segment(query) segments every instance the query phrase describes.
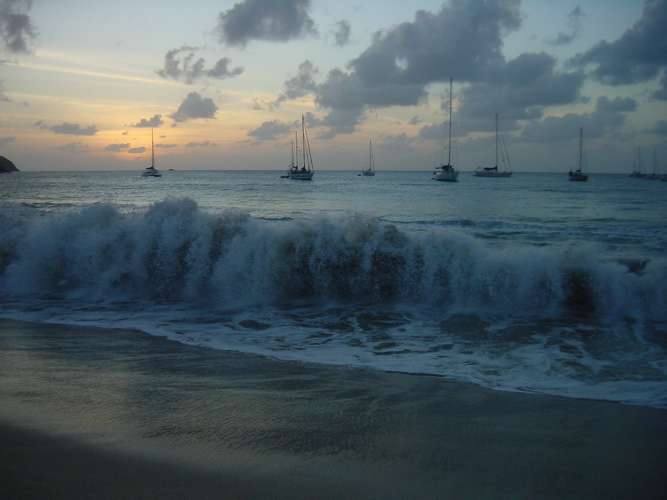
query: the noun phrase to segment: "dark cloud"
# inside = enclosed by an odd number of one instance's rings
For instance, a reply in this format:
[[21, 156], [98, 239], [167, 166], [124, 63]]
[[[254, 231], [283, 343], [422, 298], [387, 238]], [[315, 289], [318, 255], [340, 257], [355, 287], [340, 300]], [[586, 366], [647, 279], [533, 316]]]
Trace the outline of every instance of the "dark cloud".
[[177, 147], [177, 144], [170, 143], [168, 144], [161, 144], [159, 143], [154, 146], [157, 148], [161, 148], [168, 149]]
[[190, 92], [181, 104], [176, 112], [170, 116], [176, 122], [184, 122], [193, 119], [214, 119], [218, 108], [211, 98], [202, 97], [198, 92]]
[[495, 76], [492, 80], [473, 83], [462, 90], [462, 104], [457, 113], [457, 117], [460, 134], [475, 131], [490, 131], [494, 128], [492, 115], [499, 112], [505, 122], [505, 130], [518, 128], [518, 120], [533, 120], [541, 117], [545, 106], [554, 106], [573, 103], [580, 99], [580, 91], [585, 79], [582, 72], [561, 73], [556, 71], [556, 59], [545, 53], [525, 53], [508, 62], [496, 71]]
[[276, 106], [280, 105], [283, 101], [296, 99], [316, 91], [317, 89], [315, 78], [319, 71], [317, 67], [309, 60], [304, 60], [298, 67], [297, 74], [284, 82], [284, 90], [278, 98], [272, 105]]
[[662, 77], [660, 81], [660, 88], [653, 93], [653, 97], [659, 100], [667, 100], [667, 69], [664, 69]]
[[654, 78], [667, 68], [667, 4], [667, 0], [647, 0], [645, 4], [641, 19], [628, 30], [619, 38], [612, 42], [602, 41], [586, 52], [575, 57], [571, 63], [582, 65], [591, 64], [596, 66], [593, 73], [597, 79], [607, 84], [614, 85], [630, 84], [647, 81]]
[[158, 128], [164, 123], [162, 119], [162, 115], [157, 114], [152, 117], [148, 119], [143, 118], [137, 123], [133, 125], [133, 127], [142, 128]]
[[635, 111], [638, 106], [637, 101], [629, 97], [621, 98], [623, 97], [618, 97], [612, 100], [604, 96], [600, 96], [597, 101], [597, 110], [607, 112], [628, 112]]
[[12, 53], [30, 53], [30, 43], [37, 37], [37, 32], [28, 13], [32, 6], [32, 0], [0, 0], [0, 39], [5, 50]]
[[146, 148], [142, 146], [143, 147], [138, 147], [126, 149], [129, 154], [137, 154], [144, 153], [146, 150]]
[[348, 70], [335, 69], [329, 72], [325, 81], [317, 86], [315, 93], [316, 101], [319, 106], [333, 109], [327, 120], [338, 125], [330, 130], [331, 134], [352, 129], [364, 119], [366, 109], [375, 107], [416, 105], [426, 96], [428, 84], [445, 81], [451, 76], [458, 81], [478, 81], [491, 78], [506, 63], [502, 54], [502, 37], [508, 32], [516, 29], [520, 26], [519, 0], [495, 0], [481, 1], [453, 0], [434, 13], [421, 10], [417, 12], [413, 21], [402, 23], [386, 31], [376, 33], [369, 47], [348, 65]]
[[314, 22], [309, 14], [310, 0], [244, 0], [237, 3], [230, 9], [220, 14], [216, 28], [221, 42], [231, 46], [238, 46], [243, 47], [252, 40], [259, 40], [283, 42], [308, 35], [312, 35], [317, 33]]
[[658, 120], [652, 128], [647, 130], [647, 132], [652, 134], [664, 136], [667, 136], [667, 120]]
[[578, 37], [581, 31], [581, 20], [585, 15], [580, 6], [578, 6], [568, 13], [567, 32], [560, 32], [554, 39], [549, 41], [550, 44], [555, 45], [565, 45], [570, 43]]
[[333, 33], [335, 44], [336, 46], [341, 47], [345, 46], [349, 41], [351, 33], [351, 26], [349, 22], [345, 20], [342, 20], [336, 23], [334, 32]]
[[165, 56], [164, 65], [162, 69], [156, 71], [157, 74], [165, 78], [177, 80], [181, 80], [189, 84], [193, 84], [196, 80], [207, 77], [218, 79], [234, 78], [244, 72], [243, 67], [230, 68], [231, 61], [228, 57], [224, 57], [217, 61], [213, 68], [207, 69], [205, 59], [201, 57], [196, 58], [196, 53], [199, 49], [198, 47], [182, 46], [181, 48], [169, 50]]
[[14, 143], [16, 139], [16, 137], [14, 136], [7, 136], [5, 137], [0, 137], [0, 146], [5, 146], [11, 143]]
[[618, 98], [611, 100], [604, 96], [597, 99], [595, 110], [590, 113], [578, 114], [570, 113], [560, 117], [547, 117], [543, 120], [530, 123], [523, 131], [521, 139], [527, 142], [559, 142], [575, 139], [579, 133], [579, 128], [583, 127], [587, 138], [600, 138], [612, 131], [619, 131], [627, 119], [625, 113], [636, 109], [636, 101], [626, 98]]
[[217, 144], [213, 142], [206, 140], [208, 141], [196, 142], [191, 142], [186, 144], [185, 147], [192, 148], [196, 148], [217, 146]]
[[275, 120], [263, 122], [259, 127], [250, 130], [247, 135], [259, 141], [263, 141], [274, 140], [279, 137], [286, 135], [291, 129], [293, 125]]
[[319, 136], [323, 139], [330, 139], [339, 134], [349, 134], [354, 132], [357, 126], [363, 121], [365, 114], [363, 110], [356, 108], [350, 109], [331, 109], [327, 115], [318, 123], [322, 126], [329, 128]]
[[104, 149], [104, 151], [108, 152], [112, 152], [116, 153], [125, 150], [129, 149], [130, 145], [129, 143], [122, 143], [118, 144], [111, 144], [107, 145]]
[[39, 128], [46, 128], [57, 134], [72, 135], [87, 136], [91, 136], [96, 134], [98, 130], [95, 125], [86, 126], [82, 126], [78, 124], [74, 123], [64, 122], [59, 125], [49, 126], [51, 127], [46, 126], [40, 122]]

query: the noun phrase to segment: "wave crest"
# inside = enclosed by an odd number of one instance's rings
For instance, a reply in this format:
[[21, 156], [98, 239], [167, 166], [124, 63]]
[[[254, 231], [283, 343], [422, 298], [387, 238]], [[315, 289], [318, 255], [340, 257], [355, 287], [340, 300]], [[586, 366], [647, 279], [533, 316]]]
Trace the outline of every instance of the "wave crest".
[[159, 300], [200, 301], [222, 306], [290, 303], [294, 301], [329, 300], [361, 303], [400, 302], [448, 309], [463, 308], [510, 314], [556, 314], [564, 308], [576, 313], [665, 319], [667, 307], [667, 267], [664, 262], [649, 261], [639, 272], [631, 272], [626, 264], [605, 260], [602, 256], [578, 250], [507, 246], [501, 247], [446, 229], [415, 233], [398, 230], [396, 226], [361, 216], [339, 220], [321, 218], [310, 221], [265, 221], [232, 211], [215, 214], [203, 212], [192, 199], [165, 199], [141, 213], [123, 214], [110, 204], [96, 204], [71, 213], [45, 216], [26, 223], [2, 220], [3, 239], [0, 243], [0, 290], [9, 297], [32, 296], [83, 297], [101, 300], [138, 297]]

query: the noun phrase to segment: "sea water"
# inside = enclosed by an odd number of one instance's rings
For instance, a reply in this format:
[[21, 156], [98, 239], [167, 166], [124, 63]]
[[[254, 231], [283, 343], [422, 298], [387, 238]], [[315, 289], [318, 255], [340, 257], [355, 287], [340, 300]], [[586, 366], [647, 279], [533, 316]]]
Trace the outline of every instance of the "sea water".
[[380, 172], [374, 177], [358, 177], [356, 172], [317, 172], [312, 183], [280, 179], [280, 172], [217, 171], [213, 172], [179, 171], [144, 180], [135, 172], [70, 172], [10, 174], [0, 177], [0, 317], [136, 329], [188, 344], [269, 355], [276, 358], [437, 375], [498, 389], [603, 399], [667, 408], [667, 184], [613, 175], [592, 175], [588, 183], [569, 183], [566, 174], [515, 173], [512, 178], [478, 178], [464, 172], [456, 184], [433, 182], [429, 172]]

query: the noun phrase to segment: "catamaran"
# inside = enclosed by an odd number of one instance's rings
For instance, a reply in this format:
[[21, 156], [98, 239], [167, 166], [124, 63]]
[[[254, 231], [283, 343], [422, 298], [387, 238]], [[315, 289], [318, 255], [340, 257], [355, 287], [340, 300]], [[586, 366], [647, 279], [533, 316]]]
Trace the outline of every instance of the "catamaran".
[[588, 180], [588, 175], [582, 172], [583, 152], [583, 128], [580, 128], [579, 147], [578, 164], [578, 168], [574, 171], [569, 171], [569, 180], [571, 181], [584, 182]]
[[304, 115], [302, 113], [302, 165], [299, 164], [298, 137], [297, 138], [297, 142], [293, 151], [293, 156], [296, 150], [296, 160], [293, 158], [286, 175], [282, 177], [294, 180], [312, 180], [314, 173], [314, 168], [308, 134], [305, 125]]
[[375, 176], [375, 165], [373, 152], [372, 147], [372, 140], [369, 140], [369, 164], [368, 168], [361, 171], [360, 176]]
[[450, 78], [449, 110], [449, 131], [448, 160], [448, 164], [438, 167], [434, 170], [432, 179], [439, 181], [450, 182], [457, 182], [458, 178], [458, 172], [451, 163], [451, 147], [452, 125], [452, 103], [453, 83], [453, 79]]
[[162, 175], [159, 170], [155, 168], [155, 163], [154, 142], [154, 138], [153, 129], [151, 129], [152, 152], [151, 157], [151, 164], [148, 168], [147, 166], [142, 173], [142, 177], [161, 177]]
[[511, 166], [508, 154], [503, 141], [502, 161], [508, 166], [508, 170], [499, 170], [498, 164], [499, 148], [498, 121], [498, 115], [496, 112], [495, 117], [495, 165], [492, 167], [480, 167], [475, 170], [474, 175], [478, 177], [485, 177], [504, 178], [512, 176]]

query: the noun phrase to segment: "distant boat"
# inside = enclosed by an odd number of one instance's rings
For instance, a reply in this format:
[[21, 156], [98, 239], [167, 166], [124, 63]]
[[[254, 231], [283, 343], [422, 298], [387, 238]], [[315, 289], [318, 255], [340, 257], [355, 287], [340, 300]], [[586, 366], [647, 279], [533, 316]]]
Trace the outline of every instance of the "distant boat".
[[369, 140], [369, 165], [367, 169], [362, 170], [361, 174], [358, 175], [362, 176], [375, 176], [375, 168], [374, 157], [372, 147], [372, 142], [373, 141]]
[[495, 165], [492, 167], [480, 167], [474, 171], [474, 175], [478, 177], [506, 178], [512, 175], [511, 167], [509, 161], [509, 156], [503, 142], [503, 160], [510, 169], [508, 170], [499, 170], [498, 163], [499, 140], [498, 131], [498, 115], [496, 112], [495, 117]]
[[582, 169], [583, 155], [583, 128], [580, 128], [579, 147], [578, 166], [577, 170], [569, 172], [569, 181], [584, 182], [588, 180], [588, 175], [583, 173]]
[[449, 131], [448, 138], [449, 136], [448, 155], [448, 164], [438, 167], [434, 170], [432, 179], [434, 180], [446, 182], [457, 182], [459, 173], [451, 163], [451, 147], [452, 125], [452, 103], [453, 81], [450, 77], [449, 113]]
[[287, 174], [280, 177], [295, 180], [312, 180], [314, 173], [314, 169], [308, 134], [305, 125], [305, 120], [302, 113], [302, 165], [299, 164], [299, 159], [298, 138], [297, 136], [297, 141], [292, 150], [292, 161], [288, 169]]
[[647, 176], [646, 178], [650, 180], [663, 180], [665, 176], [661, 176], [658, 172], [657, 153], [655, 146], [654, 148], [653, 155], [653, 170], [652, 174]]
[[151, 129], [152, 151], [151, 160], [151, 164], [148, 168], [147, 166], [142, 173], [142, 177], [161, 177], [162, 175], [159, 170], [155, 168], [154, 140], [153, 129]]
[[633, 167], [633, 171], [630, 175], [630, 177], [637, 178], [644, 178], [645, 174], [642, 173], [641, 168], [641, 149], [638, 145], [637, 150], [637, 156]]

